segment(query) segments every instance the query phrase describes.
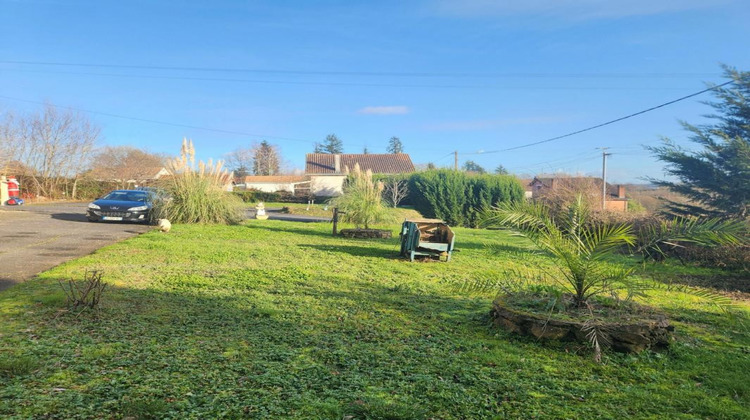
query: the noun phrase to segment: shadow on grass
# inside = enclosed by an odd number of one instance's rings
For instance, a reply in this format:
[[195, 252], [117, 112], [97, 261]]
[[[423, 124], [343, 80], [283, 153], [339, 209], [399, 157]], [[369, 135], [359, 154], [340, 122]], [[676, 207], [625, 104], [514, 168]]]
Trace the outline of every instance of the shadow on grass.
[[394, 244], [392, 249], [384, 249], [377, 247], [367, 246], [367, 244], [362, 244], [362, 246], [338, 245], [299, 244], [298, 247], [305, 248], [309, 248], [325, 252], [333, 252], [349, 254], [349, 255], [363, 257], [378, 257], [388, 259], [400, 259], [398, 244]]
[[[739, 292], [745, 294], [750, 293], [750, 273], [743, 274], [739, 273], [733, 275], [729, 274], [724, 276], [720, 275], [680, 275], [658, 274], [652, 275], [655, 281], [668, 285], [680, 285], [684, 286], [708, 288], [723, 292]], [[750, 296], [745, 296], [746, 300]], [[650, 273], [646, 272], [647, 276]]]
[[455, 244], [456, 249], [464, 249], [485, 250], [489, 252], [496, 251], [496, 252], [519, 253], [538, 253], [539, 251], [533, 248], [514, 245], [507, 243], [486, 242], [488, 243], [470, 241], [466, 242], [457, 240]]
[[278, 232], [283, 233], [304, 235], [330, 238], [333, 237], [332, 231], [322, 231], [314, 229], [308, 229], [300, 227], [296, 227], [292, 225], [286, 226], [282, 228], [272, 226], [268, 226], [259, 224], [246, 225], [250, 229], [264, 230], [272, 232]]
[[[280, 418], [326, 399], [334, 416], [319, 414], [324, 418], [341, 418], [354, 413], [369, 418], [368, 414], [399, 411], [401, 418], [425, 418], [391, 402], [369, 388], [402, 377], [404, 368], [394, 372], [392, 365], [422, 366], [422, 370], [440, 371], [453, 364], [453, 357], [445, 356], [453, 347], [441, 347], [442, 340], [451, 340], [440, 323], [448, 318], [465, 319], [466, 302], [436, 295], [413, 294], [410, 290], [356, 282], [352, 292], [323, 291], [303, 284], [315, 298], [314, 306], [299, 305], [298, 291], [260, 295], [238, 289], [227, 295], [227, 285], [193, 279], [174, 279], [164, 290], [112, 287], [104, 292], [101, 309], [74, 313], [60, 312], [64, 305], [63, 295], [55, 299], [17, 293], [24, 306], [36, 307], [34, 316], [45, 326], [36, 328], [34, 346], [18, 335], [18, 350], [43, 361], [39, 369], [14, 372], [5, 395], [5, 415], [21, 415], [13, 407], [32, 417], [53, 411], [62, 417], [104, 417], [127, 412], [137, 417], [158, 418], [177, 412], [207, 418], [223, 417], [243, 418], [261, 408], [265, 416]], [[75, 349], [77, 355], [64, 365], [44, 361], [55, 360], [49, 349]], [[56, 391], [29, 400], [27, 394], [55, 376]], [[32, 289], [42, 293], [60, 295], [49, 278]], [[439, 403], [416, 393], [409, 397], [430, 411]], [[460, 334], [481, 327], [470, 323], [455, 331]], [[401, 321], [419, 327], [399, 332]], [[86, 393], [66, 391], [86, 383]], [[338, 316], [342, 314], [375, 314], [361, 317]], [[439, 348], [441, 360], [430, 359]], [[391, 313], [391, 308], [402, 314], [396, 318]]]
[[[292, 411], [305, 418], [386, 418], [389, 413], [402, 418], [450, 417], [475, 418], [490, 417], [496, 405], [478, 406], [474, 396], [513, 382], [526, 381], [523, 389], [506, 388], [507, 396], [529, 409], [541, 407], [536, 399], [524, 401], [525, 389], [535, 390], [550, 384], [550, 376], [537, 366], [543, 362], [562, 370], [571, 360], [565, 348], [511, 335], [489, 326], [487, 299], [435, 293], [428, 285], [386, 278], [387, 284], [357, 280], [345, 285], [306, 282], [264, 284], [217, 283], [216, 278], [174, 277], [144, 290], [113, 286], [104, 294], [102, 310], [56, 316], [64, 300], [45, 299], [44, 294], [61, 293], [50, 278], [14, 289], [13, 296], [1, 297], [17, 306], [14, 322], [37, 321], [3, 337], [4, 348], [18, 347], [18, 355], [30, 355], [42, 361], [40, 367], [25, 367], [22, 358], [5, 363], [14, 369], [3, 394], [0, 416], [34, 418], [53, 412], [60, 417], [114, 417], [126, 412], [130, 417], [287, 418]], [[671, 377], [699, 377], [707, 388], [721, 382], [722, 404], [733, 403], [727, 389], [746, 397], [750, 385], [745, 381], [746, 361], [739, 346], [727, 346], [713, 339], [700, 346], [683, 347], [689, 354], [670, 363]], [[618, 386], [641, 382], [643, 374], [632, 368], [635, 359], [612, 357], [608, 363], [622, 369], [604, 376]], [[689, 311], [695, 322], [713, 321], [715, 315]], [[383, 389], [398, 389], [398, 401], [383, 395]], [[384, 251], [363, 246], [352, 252]], [[653, 382], [668, 387], [667, 375]], [[501, 365], [490, 373], [487, 362]], [[656, 415], [665, 407], [659, 406], [648, 413]], [[706, 407], [698, 414], [711, 417]], [[629, 392], [648, 392], [646, 386]], [[680, 404], [667, 407], [675, 413]], [[482, 358], [491, 349], [492, 359]], [[616, 412], [604, 411], [606, 418]], [[85, 392], [73, 391], [85, 386]]]

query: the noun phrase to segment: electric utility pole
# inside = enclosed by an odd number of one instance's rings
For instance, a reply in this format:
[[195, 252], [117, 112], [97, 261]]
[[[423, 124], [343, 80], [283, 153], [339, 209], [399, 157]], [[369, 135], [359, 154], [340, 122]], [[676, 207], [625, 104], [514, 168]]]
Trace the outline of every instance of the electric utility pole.
[[454, 167], [455, 171], [457, 171], [459, 170], [458, 161], [458, 150], [454, 151]]
[[602, 197], [601, 208], [603, 212], [606, 207], [606, 158], [612, 154], [605, 151], [610, 148], [606, 147], [600, 148], [602, 151], [602, 157], [603, 161], [602, 168]]

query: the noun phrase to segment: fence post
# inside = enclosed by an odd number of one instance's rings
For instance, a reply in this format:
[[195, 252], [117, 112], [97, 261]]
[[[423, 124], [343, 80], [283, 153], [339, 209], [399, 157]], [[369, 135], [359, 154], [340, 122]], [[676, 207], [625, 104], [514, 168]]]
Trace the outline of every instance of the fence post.
[[332, 235], [335, 236], [337, 235], [338, 212], [338, 207], [334, 207], [333, 212], [333, 220], [332, 218], [333, 224], [333, 230]]

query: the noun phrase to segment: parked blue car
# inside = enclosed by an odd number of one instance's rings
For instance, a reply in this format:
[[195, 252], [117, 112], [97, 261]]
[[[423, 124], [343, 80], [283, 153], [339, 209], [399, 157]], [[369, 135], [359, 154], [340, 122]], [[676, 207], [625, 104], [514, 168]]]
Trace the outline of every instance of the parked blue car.
[[109, 193], [105, 196], [89, 204], [87, 211], [87, 219], [92, 222], [105, 221], [123, 221], [147, 223], [150, 221], [151, 213], [153, 205], [153, 194], [148, 191], [130, 190], [116, 190]]

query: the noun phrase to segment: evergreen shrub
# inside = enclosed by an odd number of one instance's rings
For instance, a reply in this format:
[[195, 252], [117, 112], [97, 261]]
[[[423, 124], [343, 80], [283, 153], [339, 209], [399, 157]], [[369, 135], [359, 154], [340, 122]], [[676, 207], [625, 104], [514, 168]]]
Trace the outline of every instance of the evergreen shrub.
[[426, 217], [443, 219], [450, 225], [457, 226], [478, 227], [483, 211], [501, 203], [510, 202], [517, 202], [523, 200], [524, 190], [520, 182], [514, 176], [489, 174], [479, 175], [469, 174], [462, 172], [442, 169], [422, 172], [412, 175], [409, 184], [409, 198], [415, 209]]

